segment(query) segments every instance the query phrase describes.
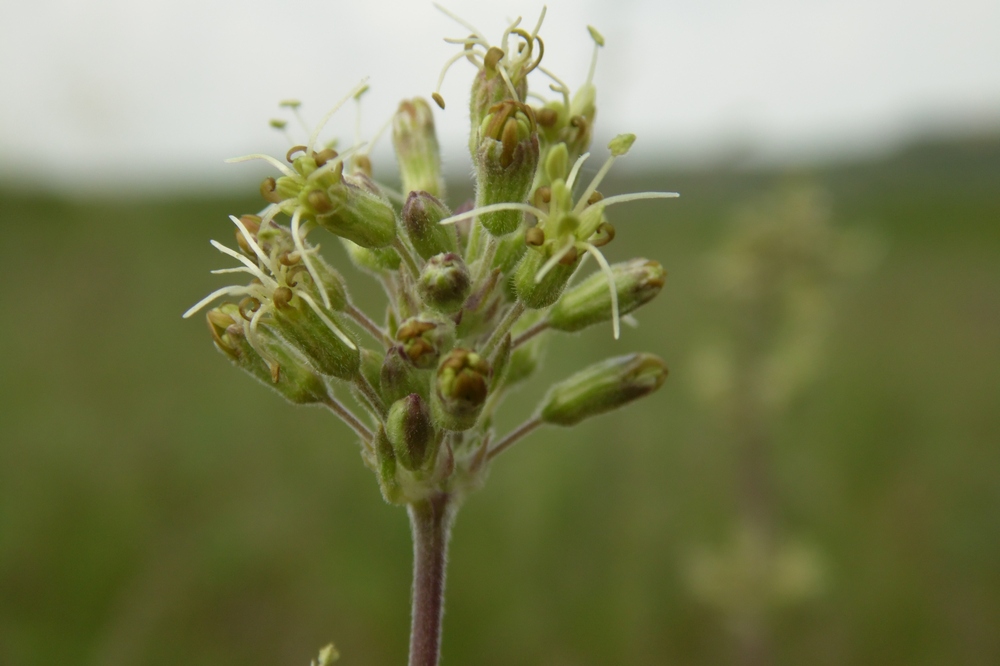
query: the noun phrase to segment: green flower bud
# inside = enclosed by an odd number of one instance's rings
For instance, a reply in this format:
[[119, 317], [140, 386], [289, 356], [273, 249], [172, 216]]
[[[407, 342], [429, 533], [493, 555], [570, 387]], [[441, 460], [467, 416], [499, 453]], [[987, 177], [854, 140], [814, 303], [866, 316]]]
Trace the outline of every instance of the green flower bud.
[[593, 365], [552, 387], [542, 402], [540, 417], [543, 422], [557, 425], [572, 426], [587, 418], [611, 411], [657, 390], [666, 379], [667, 369], [662, 360], [652, 354], [637, 353], [608, 359]]
[[384, 363], [384, 355], [378, 351], [368, 349], [362, 347], [360, 351], [361, 355], [360, 372], [372, 387], [376, 387], [380, 386], [381, 374], [381, 370]]
[[576, 251], [572, 250], [563, 260], [555, 264], [543, 277], [541, 281], [536, 281], [536, 277], [548, 260], [556, 250], [552, 242], [527, 252], [515, 271], [513, 283], [518, 298], [530, 309], [539, 309], [547, 307], [557, 301], [575, 270], [579, 260]]
[[522, 344], [512, 351], [504, 379], [504, 387], [510, 387], [529, 378], [540, 366], [543, 346], [541, 337], [536, 337]]
[[[345, 333], [346, 328], [333, 311], [324, 312], [322, 317], [301, 298], [286, 287], [280, 287], [274, 291], [273, 323], [278, 332], [307, 357], [320, 373], [347, 380], [352, 379], [358, 374], [360, 366], [360, 352], [357, 343]], [[340, 334], [332, 328], [331, 323], [339, 330]], [[341, 336], [347, 337], [350, 343], [344, 340]]]
[[396, 338], [401, 344], [404, 354], [415, 367], [422, 369], [428, 369], [437, 365], [438, 359], [454, 345], [455, 333], [455, 326], [453, 322], [445, 318], [429, 315], [421, 315], [405, 320], [397, 331]]
[[488, 394], [490, 371], [490, 364], [475, 352], [465, 349], [453, 349], [441, 362], [438, 368], [432, 399], [432, 408], [436, 422], [442, 424], [445, 429], [457, 431], [466, 430], [474, 425], [482, 409]]
[[[255, 349], [246, 338], [243, 326], [239, 323], [240, 317], [238, 306], [231, 304], [225, 304], [207, 312], [207, 322], [217, 348], [232, 360], [234, 364], [294, 404], [312, 404], [325, 402], [328, 397], [328, 389], [322, 378], [303, 356], [278, 337], [271, 328], [263, 324], [257, 328], [256, 342], [262, 350]], [[268, 359], [262, 358], [261, 351]]]
[[457, 251], [456, 231], [451, 227], [439, 225], [440, 221], [452, 215], [446, 205], [428, 192], [410, 191], [402, 211], [402, 224], [413, 247], [424, 260], [438, 254]]
[[419, 395], [413, 393], [393, 403], [386, 418], [386, 434], [393, 448], [397, 462], [407, 470], [414, 471], [433, 464], [436, 453], [436, 436], [429, 408]]
[[376, 276], [384, 272], [398, 270], [401, 264], [401, 259], [398, 253], [391, 247], [372, 249], [366, 248], [342, 238], [341, 242], [347, 252], [352, 263], [360, 269]]
[[446, 253], [431, 257], [423, 267], [417, 285], [418, 291], [424, 302], [432, 308], [444, 313], [451, 313], [460, 310], [471, 290], [471, 278], [465, 263], [458, 254]]
[[[569, 332], [574, 332], [612, 318], [612, 306], [607, 275], [598, 271], [566, 292], [550, 310], [548, 318], [551, 329]], [[666, 272], [659, 262], [639, 258], [612, 265], [611, 271], [616, 289], [619, 315], [625, 315], [653, 299], [660, 291], [664, 284]]]
[[[352, 176], [350, 181], [341, 177], [340, 181], [325, 190], [314, 190], [309, 203], [316, 211], [316, 223], [321, 227], [364, 248], [381, 248], [391, 244], [396, 239], [396, 222], [395, 213], [390, 203], [368, 187], [364, 179], [358, 176]], [[317, 201], [325, 196], [326, 200], [317, 205]]]
[[[477, 208], [500, 203], [522, 203], [526, 200], [534, 180], [539, 158], [539, 145], [533, 111], [527, 106], [515, 101], [506, 101], [492, 108], [480, 126], [478, 144], [474, 157], [477, 187]], [[523, 212], [515, 210], [503, 210], [479, 214], [479, 219], [485, 228], [494, 236], [503, 236], [516, 230], [521, 224]]]
[[412, 393], [416, 393], [428, 397], [428, 382], [425, 373], [415, 368], [403, 351], [403, 347], [398, 345], [388, 349], [380, 371], [380, 378], [378, 383], [383, 399], [390, 404]]
[[393, 142], [400, 170], [404, 192], [425, 191], [437, 197], [444, 197], [444, 184], [441, 174], [441, 164], [439, 146], [435, 132], [433, 114], [427, 102], [419, 97], [402, 102], [392, 121]]

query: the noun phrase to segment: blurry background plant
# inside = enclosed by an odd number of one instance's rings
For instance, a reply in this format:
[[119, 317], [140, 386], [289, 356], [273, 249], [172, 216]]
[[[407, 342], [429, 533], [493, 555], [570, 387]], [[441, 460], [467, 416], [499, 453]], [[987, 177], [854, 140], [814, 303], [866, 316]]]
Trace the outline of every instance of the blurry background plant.
[[824, 576], [821, 553], [783, 530], [773, 463], [775, 435], [807, 390], [823, 374], [827, 339], [833, 327], [844, 285], [870, 269], [880, 253], [876, 242], [864, 232], [834, 227], [827, 196], [814, 186], [787, 186], [744, 206], [711, 259], [706, 281], [715, 293], [719, 330], [714, 344], [694, 352], [691, 379], [708, 409], [728, 455], [736, 461], [735, 496], [737, 516], [726, 546], [695, 548], [686, 564], [689, 585], [699, 601], [716, 608], [737, 639], [736, 662], [748, 665], [775, 663], [771, 635], [772, 614], [782, 607], [805, 601], [821, 592]]
[[[732, 211], [794, 177], [805, 177], [829, 194], [839, 220], [884, 238], [887, 252], [878, 269], [842, 294], [823, 348], [824, 377], [789, 407], [772, 441], [774, 486], [782, 533], [806, 542], [823, 556], [823, 593], [772, 616], [772, 644], [777, 664], [992, 664], [1000, 662], [1000, 593], [995, 548], [1000, 534], [1000, 395], [1000, 309], [1000, 143], [989, 128], [998, 115], [997, 3], [912, 3], [903, 20], [894, 2], [699, 4], [684, 9], [648, 2], [551, 6], [546, 27], [552, 60], [579, 85], [591, 50], [584, 23], [600, 24], [609, 42], [594, 78], [603, 96], [594, 145], [603, 150], [618, 124], [641, 138], [601, 185], [605, 195], [670, 186], [685, 195], [676, 201], [631, 203], [612, 250], [618, 257], [653, 256], [670, 270], [665, 289], [615, 349], [667, 351], [672, 375], [657, 397], [573, 429], [551, 428], [539, 446], [516, 447], [463, 508], [452, 546], [445, 659], [458, 664], [728, 664], [733, 645], [717, 611], [694, 600], [680, 566], [691, 545], [731, 542], [737, 462], [706, 405], [687, 388], [721, 305], [702, 258], [722, 245]], [[366, 664], [400, 664], [406, 658], [411, 547], [403, 512], [384, 503], [356, 451], [330, 442], [353, 434], [320, 410], [292, 408], [254, 381], [240, 381], [197, 325], [177, 318], [207, 286], [222, 257], [205, 238], [232, 239], [231, 213], [259, 208], [255, 185], [273, 169], [215, 161], [262, 147], [280, 157], [288, 147], [280, 134], [259, 131], [278, 98], [302, 94], [309, 121], [355, 83], [358, 72], [340, 61], [363, 56], [375, 84], [366, 97], [365, 139], [382, 125], [402, 95], [428, 95], [452, 46], [435, 40], [452, 24], [420, 3], [291, 2], [279, 13], [272, 3], [136, 3], [110, 0], [94, 4], [12, 3], [0, 26], [0, 82], [8, 93], [0, 104], [0, 266], [11, 279], [0, 298], [0, 563], [0, 664], [303, 664], [330, 638], [347, 659], [364, 654]], [[543, 372], [557, 379], [608, 355], [607, 323], [549, 347]], [[450, 202], [471, 198], [466, 126], [450, 138], [439, 125]], [[542, 399], [546, 387], [525, 385], [498, 414], [496, 428], [504, 432]], [[377, 286], [345, 262], [353, 304], [373, 313], [384, 302]], [[507, 10], [460, 0], [448, 5], [477, 24], [497, 25]], [[316, 28], [308, 49], [259, 47], [301, 33], [305, 16]], [[394, 187], [388, 141], [372, 152], [374, 176]], [[452, 109], [461, 107], [467, 81], [453, 71], [441, 91]], [[347, 109], [332, 120], [334, 134], [352, 137], [354, 115]], [[424, 65], [404, 67], [391, 44]], [[508, 10], [534, 16], [538, 5]]]

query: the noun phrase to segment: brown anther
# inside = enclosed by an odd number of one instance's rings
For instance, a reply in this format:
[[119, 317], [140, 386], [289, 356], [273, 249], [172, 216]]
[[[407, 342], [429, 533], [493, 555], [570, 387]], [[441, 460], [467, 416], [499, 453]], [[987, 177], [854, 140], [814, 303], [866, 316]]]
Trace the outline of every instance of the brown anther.
[[289, 252], [285, 251], [278, 258], [279, 263], [285, 266], [293, 266], [299, 263], [301, 258], [297, 251]]
[[436, 328], [436, 324], [429, 322], [416, 320], [412, 320], [401, 326], [397, 331], [396, 338], [402, 342], [406, 342], [421, 335], [426, 332]]
[[451, 398], [478, 405], [483, 403], [487, 397], [488, 389], [485, 379], [482, 374], [468, 370], [462, 370], [456, 375], [451, 391]]
[[262, 182], [260, 188], [260, 193], [265, 200], [271, 203], [280, 203], [283, 199], [276, 191], [276, 180], [272, 177], [267, 177]]
[[235, 238], [238, 246], [243, 253], [249, 257], [255, 257], [255, 253], [247, 240], [241, 230], [238, 228], [234, 230]]
[[258, 311], [261, 305], [260, 301], [252, 297], [246, 297], [239, 303], [238, 308], [240, 314], [246, 321], [250, 321], [254, 313]]
[[595, 236], [591, 238], [590, 243], [596, 247], [601, 247], [611, 242], [615, 237], [615, 228], [609, 222], [605, 222], [600, 224], [596, 232]]
[[210, 310], [206, 316], [206, 320], [213, 339], [220, 347], [229, 348], [229, 345], [225, 344], [222, 338], [222, 335], [228, 327], [235, 324], [235, 321], [228, 315], [217, 310]]
[[297, 153], [302, 152], [304, 153], [307, 152], [307, 147], [303, 145], [297, 145], [290, 148], [286, 154], [286, 160], [290, 163], [294, 163], [294, 157]]
[[495, 74], [497, 66], [500, 60], [504, 58], [505, 54], [503, 50], [493, 45], [487, 52], [484, 57], [484, 65], [488, 73]]
[[547, 108], [536, 109], [536, 116], [538, 124], [546, 128], [551, 128], [558, 122], [558, 113], [553, 109]]
[[283, 309], [289, 306], [294, 294], [290, 288], [283, 286], [275, 289], [272, 295], [272, 300], [275, 306], [279, 309]]
[[338, 152], [331, 148], [326, 148], [316, 153], [314, 157], [317, 167], [322, 167], [328, 162], [338, 157]]
[[576, 247], [573, 247], [560, 259], [559, 264], [566, 266], [573, 265], [577, 260], [579, 255]]
[[445, 102], [442, 96], [438, 92], [432, 93], [432, 98], [435, 102], [442, 110], [445, 109]]
[[517, 121], [513, 118], [508, 118], [504, 126], [501, 139], [502, 145], [502, 150], [500, 158], [501, 165], [505, 168], [509, 166], [513, 162], [514, 152], [518, 144], [518, 128]]
[[538, 247], [544, 244], [545, 240], [545, 235], [542, 229], [538, 227], [530, 227], [525, 232], [525, 244], [532, 247]]
[[417, 365], [422, 357], [428, 354], [434, 354], [435, 350], [431, 344], [422, 338], [416, 338], [404, 346], [404, 354]]
[[321, 190], [312, 190], [307, 196], [307, 201], [310, 207], [318, 214], [325, 214], [330, 212], [333, 208], [333, 204], [327, 194]]
[[603, 200], [603, 196], [600, 192], [595, 190], [587, 199], [587, 206], [592, 205], [599, 202], [599, 201]]
[[365, 174], [369, 177], [372, 177], [372, 164], [368, 154], [360, 154], [353, 157], [352, 164], [355, 170]]
[[241, 222], [254, 237], [259, 230], [262, 219], [260, 216], [251, 214], [244, 214], [239, 218]]
[[540, 207], [547, 204], [551, 201], [551, 188], [548, 186], [540, 186], [535, 190], [534, 197], [535, 205]]
[[278, 383], [280, 376], [280, 367], [277, 362], [269, 362], [269, 367], [272, 380], [274, 383]]

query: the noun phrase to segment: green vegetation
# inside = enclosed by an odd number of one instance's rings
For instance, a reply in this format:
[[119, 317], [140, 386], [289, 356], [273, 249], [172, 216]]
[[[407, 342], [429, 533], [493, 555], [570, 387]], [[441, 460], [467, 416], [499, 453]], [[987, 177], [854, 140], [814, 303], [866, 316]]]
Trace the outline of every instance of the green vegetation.
[[[715, 170], [644, 175], [604, 187], [605, 194], [646, 189], [677, 189], [683, 197], [667, 207], [641, 201], [619, 211], [620, 238], [606, 248], [611, 261], [654, 255], [669, 272], [657, 305], [638, 312], [639, 329], [625, 327], [614, 354], [650, 349], [665, 357], [672, 374], [658, 395], [574, 430], [552, 429], [519, 445], [457, 518], [448, 586], [445, 664], [729, 664], [732, 650], [719, 616], [691, 596], [681, 576], [692, 545], [724, 541], [733, 526], [735, 461], [723, 431], [694, 395], [692, 353], [719, 321], [706, 286], [704, 256], [719, 243], [736, 206], [783, 183], [807, 179], [830, 193], [836, 221], [875, 232], [886, 246], [878, 269], [847, 290], [838, 304], [823, 377], [794, 406], [775, 438], [774, 459], [782, 525], [821, 551], [828, 576], [822, 597], [781, 614], [774, 635], [779, 664], [987, 664], [1000, 662], [1000, 577], [997, 573], [1000, 507], [1000, 141], [924, 144], [887, 159], [785, 174]], [[83, 200], [7, 191], [0, 194], [3, 223], [0, 258], [8, 282], [0, 295], [0, 405], [0, 664], [305, 665], [320, 646], [335, 640], [344, 664], [399, 664], [406, 658], [411, 551], [404, 513], [385, 504], [358, 456], [353, 433], [318, 410], [291, 407], [244, 377], [206, 343], [206, 331], [179, 318], [206, 291], [205, 274], [219, 262], [206, 237], [231, 242], [229, 215], [257, 207], [249, 200]], [[544, 373], [555, 380], [608, 355], [609, 330], [596, 326], [571, 346], [552, 345]], [[374, 284], [354, 272], [335, 242], [326, 256], [349, 276], [358, 303], [374, 311], [379, 299]], [[525, 413], [541, 398], [543, 387], [514, 395], [511, 414]]]

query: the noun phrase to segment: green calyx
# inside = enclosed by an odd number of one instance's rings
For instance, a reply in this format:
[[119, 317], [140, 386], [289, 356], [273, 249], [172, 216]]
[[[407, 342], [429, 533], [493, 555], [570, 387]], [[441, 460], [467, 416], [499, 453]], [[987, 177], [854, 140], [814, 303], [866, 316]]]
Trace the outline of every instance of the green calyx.
[[657, 390], [666, 379], [668, 371], [663, 361], [656, 356], [646, 353], [638, 353], [609, 359], [591, 366], [552, 387], [542, 402], [539, 418], [546, 423], [564, 426], [572, 426], [587, 418], [616, 409]]
[[386, 434], [392, 446], [397, 462], [408, 470], [413, 471], [433, 465], [436, 454], [436, 444], [437, 440], [430, 410], [422, 398], [414, 392], [393, 403], [386, 419]]
[[[564, 293], [548, 313], [549, 328], [567, 332], [575, 332], [592, 325], [610, 320], [612, 316], [612, 303], [609, 288], [609, 276], [602, 272], [597, 272]], [[630, 313], [651, 300], [659, 293], [665, 282], [666, 272], [658, 262], [637, 258], [610, 266], [617, 297], [618, 315], [624, 315]]]
[[490, 364], [478, 354], [470, 350], [458, 348], [451, 351], [441, 362], [438, 367], [432, 399], [432, 407], [435, 418], [446, 429], [456, 431], [467, 430], [474, 425], [482, 409], [489, 391]]
[[[533, 112], [527, 105], [508, 100], [493, 107], [480, 125], [478, 144], [474, 156], [477, 190], [476, 207], [504, 203], [525, 203], [534, 181], [539, 159], [539, 141]], [[479, 218], [484, 227], [494, 236], [503, 236], [516, 230], [521, 224], [523, 212], [515, 210], [502, 210], [481, 214]]]
[[360, 367], [360, 351], [357, 343], [347, 332], [346, 326], [333, 311], [317, 312], [307, 302], [289, 289], [283, 287], [275, 290], [272, 318], [275, 329], [296, 348], [323, 374], [346, 380], [356, 378]]
[[426, 305], [442, 313], [453, 313], [461, 308], [469, 294], [471, 287], [471, 279], [469, 271], [461, 257], [453, 252], [432, 256], [422, 268], [417, 284], [418, 292]]
[[441, 172], [441, 163], [439, 146], [435, 131], [433, 116], [430, 106], [421, 97], [402, 101], [392, 121], [392, 136], [404, 192], [423, 191], [437, 197], [444, 197], [444, 183]]
[[423, 191], [409, 192], [401, 214], [401, 222], [413, 247], [420, 256], [426, 260], [438, 254], [457, 251], [457, 239], [454, 227], [441, 225], [440, 221], [452, 215], [448, 207], [433, 195]]

